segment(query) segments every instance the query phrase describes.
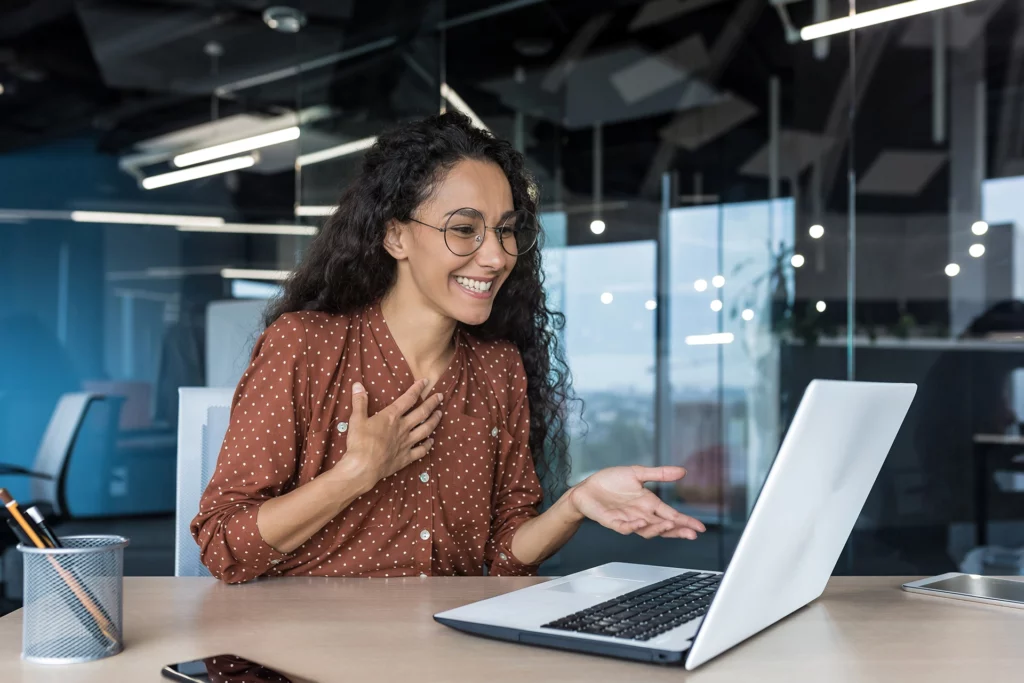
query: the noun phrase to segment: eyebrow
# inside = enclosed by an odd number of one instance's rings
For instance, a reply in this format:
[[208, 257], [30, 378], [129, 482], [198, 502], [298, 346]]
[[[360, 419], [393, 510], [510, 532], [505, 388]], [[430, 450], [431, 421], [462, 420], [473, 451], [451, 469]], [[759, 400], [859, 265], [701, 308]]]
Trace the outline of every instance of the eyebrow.
[[[472, 210], [478, 212], [482, 217], [483, 213], [472, 207], [460, 207], [444, 214], [442, 218], [446, 220], [451, 217], [451, 216], [467, 210]], [[497, 226], [510, 216], [516, 212], [515, 208], [506, 211], [501, 215], [496, 223]]]

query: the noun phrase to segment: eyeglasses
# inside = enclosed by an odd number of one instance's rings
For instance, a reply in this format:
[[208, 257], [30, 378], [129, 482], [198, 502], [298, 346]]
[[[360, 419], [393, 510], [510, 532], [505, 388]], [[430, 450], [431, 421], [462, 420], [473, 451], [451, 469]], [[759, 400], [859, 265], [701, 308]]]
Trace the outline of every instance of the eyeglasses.
[[483, 245], [487, 229], [494, 230], [499, 242], [506, 253], [513, 256], [519, 256], [529, 251], [536, 243], [539, 229], [536, 217], [528, 210], [519, 210], [508, 213], [496, 227], [488, 228], [481, 213], [473, 208], [462, 208], [451, 213], [444, 227], [438, 227], [410, 217], [411, 221], [443, 233], [446, 245], [451, 252], [457, 256], [468, 256], [476, 252]]

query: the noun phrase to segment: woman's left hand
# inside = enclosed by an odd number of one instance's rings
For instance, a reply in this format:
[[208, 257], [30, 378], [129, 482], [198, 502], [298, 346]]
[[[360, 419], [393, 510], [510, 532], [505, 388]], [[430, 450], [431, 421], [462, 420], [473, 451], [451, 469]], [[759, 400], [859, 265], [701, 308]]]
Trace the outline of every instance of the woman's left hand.
[[569, 500], [580, 514], [624, 535], [635, 533], [649, 539], [658, 536], [672, 538], [696, 539], [699, 532], [703, 532], [707, 529], [700, 521], [679, 512], [665, 503], [654, 493], [643, 486], [645, 482], [667, 482], [680, 480], [687, 473], [682, 467], [668, 466], [658, 467], [620, 466], [600, 470], [570, 490]]

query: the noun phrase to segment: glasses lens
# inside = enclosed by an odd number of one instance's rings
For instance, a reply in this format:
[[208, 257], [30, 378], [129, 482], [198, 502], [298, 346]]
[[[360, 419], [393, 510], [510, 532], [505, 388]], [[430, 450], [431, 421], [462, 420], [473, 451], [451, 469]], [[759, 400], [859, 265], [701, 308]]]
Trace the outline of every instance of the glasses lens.
[[511, 255], [519, 255], [529, 251], [536, 243], [538, 232], [536, 218], [529, 212], [525, 210], [519, 210], [512, 215], [503, 223], [501, 232], [502, 238], [502, 245]]
[[475, 252], [483, 242], [486, 228], [483, 216], [474, 209], [462, 209], [449, 216], [444, 234], [447, 246], [452, 253], [461, 256], [466, 256]]

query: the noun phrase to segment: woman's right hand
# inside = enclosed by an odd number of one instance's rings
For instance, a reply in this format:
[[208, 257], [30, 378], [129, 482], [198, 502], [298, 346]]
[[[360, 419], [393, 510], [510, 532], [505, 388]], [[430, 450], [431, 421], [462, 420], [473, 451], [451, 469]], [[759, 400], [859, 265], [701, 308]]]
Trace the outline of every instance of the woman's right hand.
[[393, 403], [372, 417], [367, 417], [368, 396], [363, 386], [355, 382], [352, 391], [352, 407], [347, 438], [347, 453], [340, 463], [352, 466], [369, 489], [382, 479], [401, 470], [428, 453], [434, 442], [430, 436], [439, 424], [442, 413], [438, 409], [443, 398], [441, 394], [430, 395], [417, 407], [417, 401], [428, 384], [428, 380], [417, 380], [410, 389]]

